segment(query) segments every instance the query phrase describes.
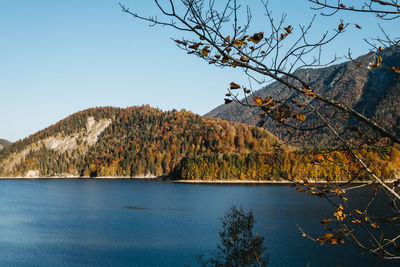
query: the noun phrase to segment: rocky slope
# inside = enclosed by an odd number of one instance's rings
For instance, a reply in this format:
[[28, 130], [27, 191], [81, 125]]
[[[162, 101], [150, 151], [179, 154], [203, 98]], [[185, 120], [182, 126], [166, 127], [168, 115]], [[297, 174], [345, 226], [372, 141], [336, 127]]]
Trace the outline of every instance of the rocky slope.
[[6, 147], [12, 143], [4, 139], [0, 139], [0, 150]]

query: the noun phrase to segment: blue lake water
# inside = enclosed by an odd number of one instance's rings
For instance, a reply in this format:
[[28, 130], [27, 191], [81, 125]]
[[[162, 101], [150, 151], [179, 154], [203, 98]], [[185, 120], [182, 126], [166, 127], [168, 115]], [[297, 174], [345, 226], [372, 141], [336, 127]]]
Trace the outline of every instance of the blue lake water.
[[270, 266], [308, 266], [335, 266], [339, 264], [346, 266], [400, 266], [400, 262], [380, 262], [374, 256], [363, 255], [355, 248], [349, 245], [343, 246], [320, 245], [302, 237], [296, 227], [296, 223], [309, 233], [322, 233], [319, 223], [321, 218], [332, 214], [332, 208], [329, 203], [319, 198], [299, 193], [288, 186], [276, 186], [179, 184], [168, 182], [132, 180], [0, 180], [0, 265], [27, 266], [197, 266], [196, 256], [213, 250], [219, 242], [218, 233], [221, 229], [219, 218], [233, 205], [252, 209], [257, 220], [255, 231], [265, 237], [265, 244], [270, 255]]

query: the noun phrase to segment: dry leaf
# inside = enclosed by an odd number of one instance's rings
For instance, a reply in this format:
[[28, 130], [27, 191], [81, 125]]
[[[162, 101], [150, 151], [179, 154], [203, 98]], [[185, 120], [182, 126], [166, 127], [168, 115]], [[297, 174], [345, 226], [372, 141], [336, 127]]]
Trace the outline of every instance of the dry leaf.
[[202, 50], [201, 49], [201, 54], [203, 57], [207, 57], [208, 55], [211, 51], [209, 48], [211, 47], [209, 46], [204, 46]]
[[244, 62], [249, 62], [249, 58], [244, 56], [241, 56], [240, 60]]
[[186, 46], [188, 43], [186, 41], [174, 40], [176, 43]]
[[232, 90], [241, 88], [241, 86], [240, 85], [233, 82], [231, 82], [230, 85], [230, 89]]
[[256, 33], [252, 36], [248, 38], [248, 42], [249, 41], [253, 42], [257, 44], [262, 40], [264, 35], [263, 32], [258, 32], [260, 33]]
[[290, 24], [288, 27], [284, 28], [289, 35], [292, 31], [292, 27]]

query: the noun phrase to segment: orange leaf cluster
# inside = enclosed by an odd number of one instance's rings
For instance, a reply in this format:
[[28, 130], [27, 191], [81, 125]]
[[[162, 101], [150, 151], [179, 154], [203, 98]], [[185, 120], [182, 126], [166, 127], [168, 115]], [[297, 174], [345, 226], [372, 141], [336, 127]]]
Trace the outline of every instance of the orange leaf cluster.
[[335, 195], [339, 195], [345, 193], [345, 190], [343, 189], [337, 188], [335, 189], [331, 189], [331, 192], [335, 194]]
[[201, 44], [202, 43], [194, 43], [188, 47], [191, 49], [197, 50]]
[[343, 221], [346, 216], [345, 212], [344, 214], [344, 210], [341, 204], [335, 213], [334, 211], [334, 216], [338, 219], [336, 220]]
[[263, 105], [263, 101], [262, 101], [261, 97], [254, 97], [254, 102], [253, 100], [254, 104], [255, 104], [259, 106], [262, 106]]
[[296, 119], [301, 120], [299, 121], [303, 121], [307, 118], [306, 117], [304, 114], [296, 114]]
[[291, 33], [292, 33], [292, 27], [290, 24], [289, 26], [284, 28], [286, 32], [281, 34], [281, 35], [280, 39], [282, 40], [288, 35]]
[[210, 52], [211, 52], [210, 47], [211, 46], [204, 46], [202, 50], [201, 49], [201, 54], [203, 57], [207, 57]]
[[264, 33], [262, 32], [258, 32], [260, 33], [256, 33], [252, 36], [247, 39], [250, 43], [250, 41], [255, 43], [257, 44], [263, 39]]
[[376, 59], [376, 60], [375, 64], [370, 64], [370, 68], [372, 69], [380, 67], [382, 62], [382, 57], [380, 56], [379, 55]]
[[344, 244], [344, 240], [342, 238], [331, 233], [327, 233], [322, 236], [317, 238], [317, 242], [318, 240], [321, 244], [324, 243], [337, 244], [339, 243]]

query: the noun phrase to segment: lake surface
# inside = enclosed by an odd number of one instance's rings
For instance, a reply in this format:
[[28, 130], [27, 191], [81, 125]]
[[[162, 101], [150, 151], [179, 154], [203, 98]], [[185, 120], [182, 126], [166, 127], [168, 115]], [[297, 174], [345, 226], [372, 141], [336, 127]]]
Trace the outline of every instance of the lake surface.
[[255, 230], [265, 237], [265, 244], [270, 255], [270, 266], [321, 266], [335, 266], [339, 264], [346, 266], [399, 266], [400, 262], [380, 262], [374, 256], [363, 255], [355, 248], [348, 245], [342, 246], [320, 245], [302, 237], [296, 227], [296, 223], [310, 233], [322, 233], [319, 223], [321, 218], [332, 214], [332, 208], [329, 203], [319, 198], [299, 193], [288, 186], [256, 185], [226, 185], [180, 184], [168, 182], [133, 180], [49, 180], [0, 180], [0, 265], [29, 266], [197, 266], [196, 256], [213, 250], [219, 241], [218, 233], [221, 229], [219, 218], [233, 205], [252, 209], [257, 220]]

